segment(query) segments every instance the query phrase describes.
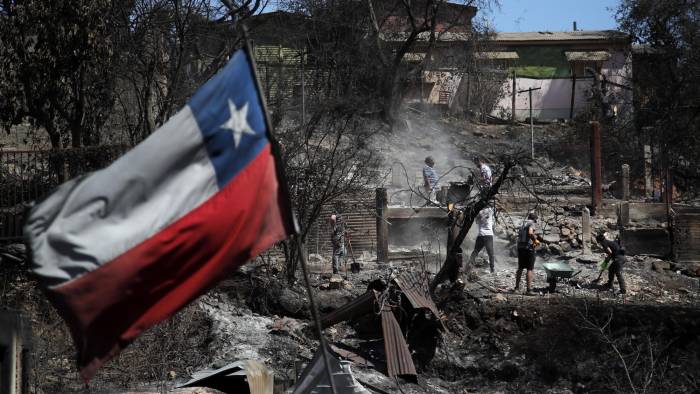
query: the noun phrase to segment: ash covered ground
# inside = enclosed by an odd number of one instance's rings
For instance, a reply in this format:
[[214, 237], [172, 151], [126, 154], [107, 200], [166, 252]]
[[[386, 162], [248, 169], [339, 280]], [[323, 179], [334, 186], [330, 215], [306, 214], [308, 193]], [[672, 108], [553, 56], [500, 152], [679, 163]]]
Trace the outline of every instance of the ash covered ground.
[[[484, 250], [464, 278], [465, 288], [443, 287], [436, 300], [446, 329], [441, 335], [432, 358], [417, 365], [417, 382], [389, 379], [381, 345], [358, 329], [358, 321], [341, 322], [325, 330], [334, 346], [355, 350], [365, 361], [355, 360], [351, 368], [357, 380], [371, 392], [408, 393], [478, 393], [531, 392], [535, 393], [690, 392], [700, 391], [700, 308], [700, 282], [697, 271], [657, 257], [629, 255], [624, 269], [629, 293], [623, 295], [601, 289], [598, 266], [604, 255], [595, 244], [587, 255], [582, 252], [581, 208], [587, 197], [579, 193], [588, 183], [583, 167], [588, 158], [561, 154], [571, 132], [566, 127], [539, 127], [535, 147], [543, 152], [539, 164], [528, 172], [547, 171], [548, 190], [561, 186], [559, 193], [548, 194], [539, 229], [544, 241], [535, 266], [534, 297], [512, 292], [515, 280], [514, 234], [529, 206], [501, 205], [496, 219], [496, 272], [489, 273]], [[201, 389], [174, 389], [198, 370], [219, 367], [240, 359], [258, 359], [274, 371], [277, 392], [289, 389], [318, 346], [311, 324], [308, 297], [300, 281], [289, 286], [284, 277], [284, 267], [280, 258], [262, 258], [250, 263], [170, 320], [150, 330], [102, 370], [89, 387], [78, 383], [72, 344], [65, 325], [39, 291], [29, 272], [21, 244], [3, 248], [1, 306], [20, 310], [31, 321], [33, 333], [33, 391], [40, 393], [69, 392], [214, 392]], [[449, 123], [438, 124], [415, 118], [407, 126], [415, 135], [409, 139], [393, 136], [385, 151], [387, 164], [402, 154], [408, 174], [418, 172], [424, 153], [443, 155], [444, 168], [459, 167], [444, 179], [461, 180], [474, 168], [470, 157], [477, 152], [492, 159], [499, 150], [529, 145], [529, 130], [518, 126], [471, 126]], [[375, 279], [389, 279], [406, 271], [436, 273], [445, 257], [435, 242], [390, 248], [390, 263], [378, 264], [372, 251], [356, 254], [363, 270], [355, 274], [343, 269], [338, 277], [331, 274], [330, 255], [310, 255], [311, 285], [323, 316], [364, 294]], [[577, 272], [573, 278], [559, 282], [554, 293], [549, 293], [542, 262], [565, 261]], [[618, 221], [610, 215], [592, 218], [592, 231], [605, 231], [612, 239], [618, 234]], [[449, 152], [435, 152], [435, 136], [417, 132], [432, 127], [443, 129], [441, 144], [451, 147]], [[472, 228], [463, 246], [465, 262], [471, 252], [477, 232]]]

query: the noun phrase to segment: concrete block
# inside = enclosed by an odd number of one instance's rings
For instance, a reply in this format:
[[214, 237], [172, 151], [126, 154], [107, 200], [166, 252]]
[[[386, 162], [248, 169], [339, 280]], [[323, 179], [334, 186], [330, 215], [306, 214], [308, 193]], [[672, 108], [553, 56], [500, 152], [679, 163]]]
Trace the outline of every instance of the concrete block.
[[656, 271], [670, 270], [671, 266], [670, 262], [666, 261], [654, 261], [652, 264], [652, 269]]
[[671, 251], [671, 244], [669, 234], [667, 230], [662, 228], [627, 228], [621, 234], [622, 245], [628, 255], [646, 255], [664, 257], [670, 255]]
[[663, 222], [667, 221], [667, 207], [665, 203], [634, 203], [631, 202], [628, 204], [629, 208], [629, 223], [645, 223], [653, 221], [654, 222]]
[[678, 264], [687, 263], [700, 263], [700, 214], [696, 213], [682, 213], [674, 216], [672, 226], [674, 233], [673, 239], [674, 241], [674, 259]]

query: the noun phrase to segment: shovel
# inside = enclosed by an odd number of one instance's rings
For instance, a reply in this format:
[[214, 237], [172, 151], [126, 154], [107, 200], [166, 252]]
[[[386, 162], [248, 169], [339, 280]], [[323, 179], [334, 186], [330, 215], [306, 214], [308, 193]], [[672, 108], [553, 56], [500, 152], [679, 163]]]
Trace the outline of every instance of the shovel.
[[352, 259], [351, 268], [351, 272], [356, 274], [360, 272], [360, 264], [356, 262], [353, 251], [351, 243], [349, 238], [347, 239], [348, 247]]
[[600, 280], [604, 272], [608, 269], [609, 265], [609, 260], [607, 263], [605, 259], [598, 264], [600, 272], [598, 278], [593, 281], [593, 283], [598, 283]]

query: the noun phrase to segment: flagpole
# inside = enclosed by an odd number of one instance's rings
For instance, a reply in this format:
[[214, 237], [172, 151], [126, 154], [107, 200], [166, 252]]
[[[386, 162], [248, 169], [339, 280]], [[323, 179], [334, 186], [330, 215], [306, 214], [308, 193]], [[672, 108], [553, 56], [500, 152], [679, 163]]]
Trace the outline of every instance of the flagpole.
[[[306, 288], [309, 298], [310, 307], [321, 349], [327, 375], [331, 389], [333, 394], [337, 394], [337, 392], [330, 363], [330, 357], [323, 332], [316, 302], [310, 283], [308, 272], [306, 256], [304, 252], [303, 244], [299, 236], [299, 226], [293, 210], [289, 192], [288, 184], [284, 170], [281, 154], [277, 140], [274, 138], [273, 131], [266, 103], [261, 94], [258, 94], [261, 106], [263, 110], [267, 136], [270, 142], [272, 153], [275, 158], [275, 162], [277, 177], [282, 194], [286, 197], [281, 201], [287, 205], [290, 216], [291, 223], [287, 223], [294, 234], [295, 243], [298, 249], [298, 253], [300, 260]], [[246, 26], [241, 24], [241, 29], [243, 34], [245, 45], [245, 49], [256, 85], [257, 91], [262, 92], [261, 86], [253, 53]]]

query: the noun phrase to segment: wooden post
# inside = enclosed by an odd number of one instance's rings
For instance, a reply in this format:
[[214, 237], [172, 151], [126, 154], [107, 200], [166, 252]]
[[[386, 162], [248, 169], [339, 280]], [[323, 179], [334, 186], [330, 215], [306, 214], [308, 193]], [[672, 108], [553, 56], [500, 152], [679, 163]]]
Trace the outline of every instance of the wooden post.
[[644, 145], [644, 159], [645, 181], [645, 197], [649, 200], [652, 196], [653, 191], [652, 170], [652, 162], [651, 145]]
[[467, 73], [467, 88], [466, 107], [466, 111], [467, 115], [469, 115], [471, 111], [471, 78], [470, 73]]
[[528, 91], [529, 95], [529, 114], [530, 120], [531, 142], [531, 157], [534, 161], [534, 125], [533, 112], [532, 93], [533, 89], [529, 89]]
[[441, 190], [440, 190], [442, 198], [441, 199], [439, 202], [444, 205], [447, 206], [448, 202], [449, 203], [448, 199], [448, 195], [449, 187], [447, 186], [441, 186]]
[[592, 191], [591, 195], [592, 199], [592, 215], [596, 215], [601, 205], [602, 195], [602, 185], [601, 146], [600, 123], [596, 121], [592, 121], [591, 124], [590, 148], [591, 154], [591, 177]]
[[673, 202], [673, 180], [671, 171], [669, 167], [666, 167], [665, 172], [665, 186], [664, 201], [668, 204], [672, 204]]
[[379, 188], [375, 189], [376, 215], [377, 257], [377, 263], [388, 263], [388, 224], [387, 220], [388, 214], [388, 205], [387, 190], [384, 188]]
[[575, 99], [575, 95], [576, 81], [577, 77], [574, 70], [574, 72], [572, 76], [572, 89], [571, 93], [570, 112], [570, 117], [569, 115], [570, 120], [573, 120], [574, 112]]
[[400, 163], [393, 163], [392, 168], [392, 187], [400, 187], [404, 184], [401, 183], [404, 181], [409, 184], [409, 180], [407, 179], [407, 175]]
[[517, 71], [513, 70], [512, 81], [512, 108], [511, 123], [514, 124], [516, 123], [516, 100], [517, 88], [516, 84], [517, 80], [516, 79], [516, 72]]
[[533, 111], [532, 92], [536, 90], [540, 90], [542, 88], [540, 87], [536, 88], [531, 88], [524, 90], [520, 90], [518, 93], [528, 92], [529, 98], [529, 113], [530, 121], [531, 141], [531, 157], [534, 161], [534, 122]]
[[586, 255], [590, 253], [590, 244], [591, 240], [590, 223], [590, 213], [588, 208], [584, 207], [582, 213], [582, 254]]
[[630, 201], [630, 167], [627, 163], [622, 165], [621, 194], [621, 199], [624, 201]]

